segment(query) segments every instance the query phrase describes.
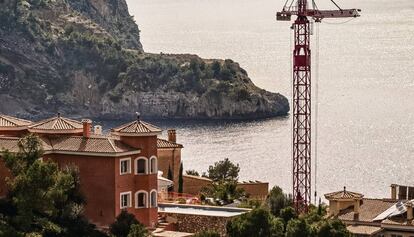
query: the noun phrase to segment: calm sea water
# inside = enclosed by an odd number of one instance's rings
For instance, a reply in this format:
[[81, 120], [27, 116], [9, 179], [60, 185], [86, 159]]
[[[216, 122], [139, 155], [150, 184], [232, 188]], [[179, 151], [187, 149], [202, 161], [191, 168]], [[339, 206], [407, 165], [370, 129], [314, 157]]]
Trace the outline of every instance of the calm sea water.
[[[370, 197], [388, 197], [390, 183], [414, 185], [414, 58], [414, 0], [337, 0], [343, 8], [361, 8], [363, 17], [347, 22], [343, 20], [327, 20], [318, 26], [314, 26], [313, 45], [313, 55], [320, 54], [318, 83], [314, 83], [314, 93], [318, 89], [318, 96], [314, 100], [319, 106], [317, 121], [318, 126], [317, 189], [319, 194], [339, 190], [346, 186], [348, 190], [361, 192]], [[131, 13], [135, 18], [141, 30], [142, 42], [147, 52], [182, 53], [193, 53], [205, 58], [232, 58], [248, 71], [253, 81], [262, 88], [291, 96], [290, 56], [290, 35], [289, 22], [275, 22], [275, 11], [282, 8], [284, 0], [127, 0]], [[178, 131], [178, 141], [185, 146], [182, 156], [186, 169], [206, 170], [210, 164], [227, 157], [241, 165], [241, 180], [263, 180], [291, 191], [291, 117], [239, 122], [217, 121], [157, 121], [162, 128], [175, 127]], [[327, 0], [319, 0], [319, 8], [333, 8]], [[319, 34], [319, 47], [315, 42]]]

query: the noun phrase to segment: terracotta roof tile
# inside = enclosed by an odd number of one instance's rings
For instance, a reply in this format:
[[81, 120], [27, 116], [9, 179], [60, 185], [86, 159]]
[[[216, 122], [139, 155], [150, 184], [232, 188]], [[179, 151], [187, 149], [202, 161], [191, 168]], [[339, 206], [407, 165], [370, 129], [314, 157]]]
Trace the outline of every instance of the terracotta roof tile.
[[107, 137], [95, 137], [85, 138], [81, 136], [57, 136], [53, 137], [50, 137], [49, 140], [52, 147], [53, 151], [68, 151], [83, 152], [106, 153], [118, 153], [125, 152], [138, 151], [135, 149], [122, 143], [121, 141], [117, 140]]
[[382, 228], [377, 226], [356, 225], [350, 225], [348, 226], [347, 227], [348, 231], [355, 235], [366, 235], [370, 236], [379, 232], [382, 231]]
[[[377, 217], [377, 216], [385, 211], [396, 203], [396, 202], [391, 200], [385, 199], [371, 199], [363, 198], [360, 206], [359, 213], [359, 221], [368, 222], [373, 222], [373, 219]], [[338, 216], [338, 218], [344, 221], [353, 221], [354, 219], [354, 214], [353, 207], [351, 207], [341, 211]]]
[[82, 130], [83, 126], [81, 122], [59, 116], [55, 117], [54, 117], [37, 122], [29, 126], [30, 131], [31, 130]]
[[128, 123], [112, 129], [113, 132], [129, 134], [136, 134], [155, 133], [161, 133], [162, 131], [161, 129], [153, 125], [148, 123], [141, 120], [135, 120], [135, 121]]
[[[18, 152], [19, 150], [19, 140], [22, 138], [14, 137], [1, 137], [0, 135], [0, 151], [5, 150], [7, 150], [11, 152]], [[40, 139], [42, 146], [43, 150], [46, 151], [51, 150], [51, 147], [45, 139]]]
[[336, 200], [357, 199], [361, 199], [364, 195], [354, 192], [347, 191], [345, 187], [344, 190], [336, 192], [332, 192], [332, 193], [325, 194], [325, 198], [329, 200]]
[[183, 145], [177, 143], [171, 142], [167, 140], [161, 139], [158, 138], [157, 141], [157, 148], [183, 148]]
[[19, 138], [4, 137], [0, 137], [0, 150], [7, 150], [11, 152], [17, 152], [19, 151], [18, 144]]
[[381, 223], [391, 225], [408, 226], [414, 226], [414, 221], [408, 221], [405, 216], [403, 217], [395, 217], [387, 219], [386, 219]]
[[[42, 142], [42, 147], [45, 152], [81, 152], [103, 154], [107, 154], [111, 155], [128, 152], [139, 152], [139, 150], [131, 147], [111, 137], [97, 137], [85, 138], [81, 136], [52, 136], [48, 137], [41, 137], [40, 139]], [[0, 150], [4, 150], [6, 149], [12, 152], [18, 152], [19, 150], [18, 146], [19, 138], [5, 137], [0, 137]]]
[[30, 125], [33, 122], [26, 120], [9, 116], [0, 114], [0, 127], [22, 127]]

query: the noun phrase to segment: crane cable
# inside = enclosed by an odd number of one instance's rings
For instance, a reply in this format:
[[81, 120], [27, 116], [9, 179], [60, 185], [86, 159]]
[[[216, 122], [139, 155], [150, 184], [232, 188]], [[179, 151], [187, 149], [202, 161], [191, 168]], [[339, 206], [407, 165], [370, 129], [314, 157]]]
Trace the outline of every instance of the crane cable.
[[[291, 92], [290, 99], [290, 105], [294, 106], [293, 105], [294, 101], [293, 96], [294, 98], [294, 88], [293, 69], [293, 61], [292, 63], [293, 57], [293, 41], [294, 27], [292, 24], [292, 26], [290, 29], [290, 43], [289, 47], [290, 55], [290, 61], [289, 59], [290, 68], [289, 73], [290, 71], [290, 79], [292, 80], [290, 83], [290, 94]], [[292, 135], [290, 144], [291, 146], [291, 154], [293, 154], [294, 146], [294, 127], [293, 129], [294, 124], [293, 119], [290, 119], [291, 123], [290, 130], [291, 128], [290, 133]], [[294, 161], [292, 158], [292, 169], [294, 166]], [[294, 116], [294, 110], [291, 115], [292, 116]], [[292, 183], [292, 187], [294, 184], [295, 183]]]
[[315, 172], [314, 181], [314, 204], [317, 205], [317, 182], [318, 154], [318, 123], [319, 101], [319, 50], [319, 26], [318, 22], [314, 22], [316, 23], [316, 47], [315, 62], [316, 60], [315, 67], [315, 83], [316, 81], [315, 90], [315, 102], [316, 100], [315, 107], [315, 140], [314, 145], [315, 143], [314, 152], [314, 174]]
[[348, 23], [355, 19], [354, 17], [352, 18], [351, 18], [348, 20], [341, 22], [332, 22], [334, 21], [329, 22], [329, 21], [327, 22], [325, 18], [322, 22], [326, 24], [335, 25], [339, 25]]

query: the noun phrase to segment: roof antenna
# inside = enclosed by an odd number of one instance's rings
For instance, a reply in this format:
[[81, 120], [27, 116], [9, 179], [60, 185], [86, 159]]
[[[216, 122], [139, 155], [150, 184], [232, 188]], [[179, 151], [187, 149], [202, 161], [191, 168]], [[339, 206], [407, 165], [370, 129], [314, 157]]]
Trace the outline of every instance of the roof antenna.
[[346, 192], [346, 186], [344, 186], [344, 192]]
[[57, 115], [58, 118], [62, 117], [61, 116], [60, 112], [58, 112]]
[[140, 113], [138, 112], [136, 112], [137, 121], [140, 121]]

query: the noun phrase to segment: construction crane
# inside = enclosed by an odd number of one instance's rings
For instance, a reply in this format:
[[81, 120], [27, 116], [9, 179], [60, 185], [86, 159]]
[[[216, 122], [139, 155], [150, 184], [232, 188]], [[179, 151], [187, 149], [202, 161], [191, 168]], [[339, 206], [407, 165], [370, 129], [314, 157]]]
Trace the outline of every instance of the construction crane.
[[[294, 32], [293, 65], [293, 99], [292, 103], [293, 115], [293, 149], [292, 153], [293, 163], [293, 201], [295, 210], [299, 213], [307, 213], [309, 205], [311, 201], [311, 172], [312, 168], [311, 161], [311, 67], [311, 51], [310, 46], [311, 24], [310, 19], [319, 22], [326, 18], [351, 18], [359, 17], [360, 9], [342, 9], [332, 0], [331, 1], [339, 10], [319, 10], [314, 0], [287, 0], [281, 12], [277, 12], [276, 17], [278, 21], [290, 21], [293, 15], [298, 16], [291, 27]], [[312, 8], [307, 6], [312, 1]]]

